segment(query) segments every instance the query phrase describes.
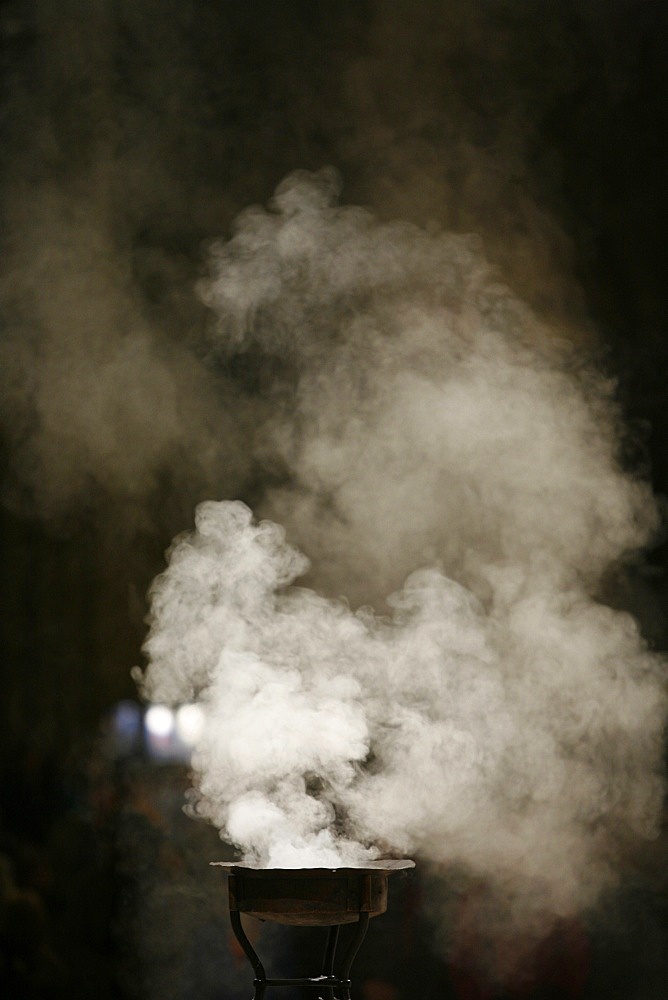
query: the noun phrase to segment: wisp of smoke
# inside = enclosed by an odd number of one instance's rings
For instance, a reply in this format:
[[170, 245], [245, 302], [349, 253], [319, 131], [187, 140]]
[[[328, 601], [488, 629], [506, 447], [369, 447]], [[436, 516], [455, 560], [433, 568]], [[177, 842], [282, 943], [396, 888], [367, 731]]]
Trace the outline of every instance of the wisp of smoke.
[[658, 516], [648, 488], [620, 468], [619, 428], [612, 386], [498, 281], [477, 239], [378, 221], [364, 210], [337, 205], [337, 178], [328, 172], [291, 175], [279, 188], [269, 210], [250, 209], [239, 218], [233, 238], [217, 247], [201, 294], [217, 313], [219, 349], [281, 359], [272, 423], [258, 429], [255, 457], [284, 478], [262, 501], [259, 523], [241, 502], [207, 502], [197, 509], [195, 532], [174, 541], [167, 570], [153, 584], [144, 691], [153, 701], [201, 700], [208, 721], [193, 761], [196, 785], [192, 806], [255, 863], [268, 866], [358, 865], [382, 852], [415, 853], [441, 867], [458, 866], [501, 885], [533, 888], [554, 914], [587, 905], [614, 876], [617, 839], [654, 836], [662, 801], [661, 754], [666, 701], [661, 659], [647, 650], [633, 618], [596, 600], [604, 572], [649, 540]]

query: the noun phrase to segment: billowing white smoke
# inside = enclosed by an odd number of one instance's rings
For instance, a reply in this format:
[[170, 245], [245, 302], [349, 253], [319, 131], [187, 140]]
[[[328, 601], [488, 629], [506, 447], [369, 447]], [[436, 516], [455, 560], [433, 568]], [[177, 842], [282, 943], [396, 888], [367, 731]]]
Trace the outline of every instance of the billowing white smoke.
[[[489, 270], [476, 239], [377, 222], [362, 210], [336, 207], [333, 176], [295, 174], [280, 187], [270, 212], [254, 209], [239, 218], [235, 237], [218, 248], [205, 296], [219, 314], [222, 346], [282, 358], [274, 396], [277, 418], [258, 433], [257, 456], [288, 483], [266, 494], [260, 513], [280, 521], [310, 559], [286, 542], [284, 530], [268, 519], [257, 523], [242, 503], [205, 503], [197, 511], [197, 531], [174, 542], [167, 571], [154, 582], [144, 690], [151, 699], [174, 702], [199, 697], [206, 709], [207, 727], [194, 760], [197, 808], [253, 861], [270, 866], [359, 864], [381, 852], [415, 853], [444, 866], [455, 864], [513, 886], [540, 886], [552, 909], [562, 912], [591, 900], [613, 871], [616, 838], [653, 836], [662, 802], [661, 751], [665, 704], [661, 662], [647, 651], [633, 619], [596, 601], [596, 591], [609, 567], [646, 541], [657, 523], [648, 489], [624, 473], [617, 462], [618, 426], [609, 386], [504, 288]], [[353, 608], [368, 600], [390, 613]], [[302, 576], [315, 590], [294, 586]]]

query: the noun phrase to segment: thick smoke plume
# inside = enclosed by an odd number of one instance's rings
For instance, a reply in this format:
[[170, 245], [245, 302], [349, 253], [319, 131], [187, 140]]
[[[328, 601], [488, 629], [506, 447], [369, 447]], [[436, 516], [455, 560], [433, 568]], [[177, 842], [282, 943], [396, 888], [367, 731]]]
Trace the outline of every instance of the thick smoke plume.
[[264, 499], [258, 524], [242, 503], [205, 503], [198, 508], [195, 533], [175, 540], [166, 572], [154, 582], [144, 690], [151, 699], [174, 702], [199, 698], [208, 721], [193, 764], [198, 783], [193, 806], [255, 863], [271, 866], [359, 864], [381, 852], [415, 853], [447, 869], [458, 866], [520, 893], [527, 889], [554, 913], [587, 905], [613, 877], [620, 842], [654, 836], [662, 800], [661, 751], [665, 701], [661, 661], [646, 649], [634, 620], [596, 600], [606, 573], [649, 540], [658, 521], [648, 488], [621, 469], [614, 389], [498, 280], [477, 239], [378, 221], [365, 210], [338, 206], [336, 176], [293, 174], [279, 188], [269, 211], [253, 207], [238, 219], [233, 238], [215, 248], [202, 295], [218, 316], [216, 348], [224, 353], [253, 352], [254, 364], [272, 367], [274, 420], [258, 430], [256, 456], [277, 484]]

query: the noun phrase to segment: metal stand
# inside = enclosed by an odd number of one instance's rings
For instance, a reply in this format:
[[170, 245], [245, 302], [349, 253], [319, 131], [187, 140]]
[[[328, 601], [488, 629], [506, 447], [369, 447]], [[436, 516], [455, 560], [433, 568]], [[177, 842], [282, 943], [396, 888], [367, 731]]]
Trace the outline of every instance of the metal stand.
[[[321, 987], [324, 995], [323, 1000], [350, 1000], [351, 983], [349, 971], [368, 930], [369, 912], [360, 912], [356, 931], [342, 959], [339, 976], [335, 972], [336, 951], [341, 924], [329, 926], [323, 961], [322, 974], [316, 977], [288, 978], [267, 978], [263, 965], [243, 929], [239, 911], [235, 909], [230, 909], [231, 924], [236, 937], [253, 968], [255, 974], [253, 1000], [263, 1000], [267, 987], [297, 986], [302, 987]], [[340, 997], [334, 992], [340, 989]]]

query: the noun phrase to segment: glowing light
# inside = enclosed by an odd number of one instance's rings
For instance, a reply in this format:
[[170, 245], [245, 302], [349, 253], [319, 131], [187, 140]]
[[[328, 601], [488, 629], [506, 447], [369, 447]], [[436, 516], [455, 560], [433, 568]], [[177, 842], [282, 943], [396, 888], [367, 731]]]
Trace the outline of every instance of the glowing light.
[[204, 714], [200, 706], [193, 704], [184, 704], [176, 711], [176, 730], [179, 737], [184, 744], [189, 747], [195, 746], [201, 736], [204, 726]]
[[117, 703], [111, 712], [111, 716], [114, 733], [117, 739], [122, 742], [131, 742], [139, 736], [141, 721], [141, 709], [138, 703], [130, 700], [124, 700]]
[[142, 709], [138, 703], [130, 700], [124, 700], [117, 703], [111, 710], [109, 714], [109, 728], [106, 746], [106, 751], [113, 757], [129, 756], [139, 748], [141, 742], [142, 720]]
[[150, 736], [161, 738], [168, 738], [174, 729], [174, 714], [170, 708], [164, 705], [154, 704], [149, 707], [146, 711], [144, 719], [145, 727]]

